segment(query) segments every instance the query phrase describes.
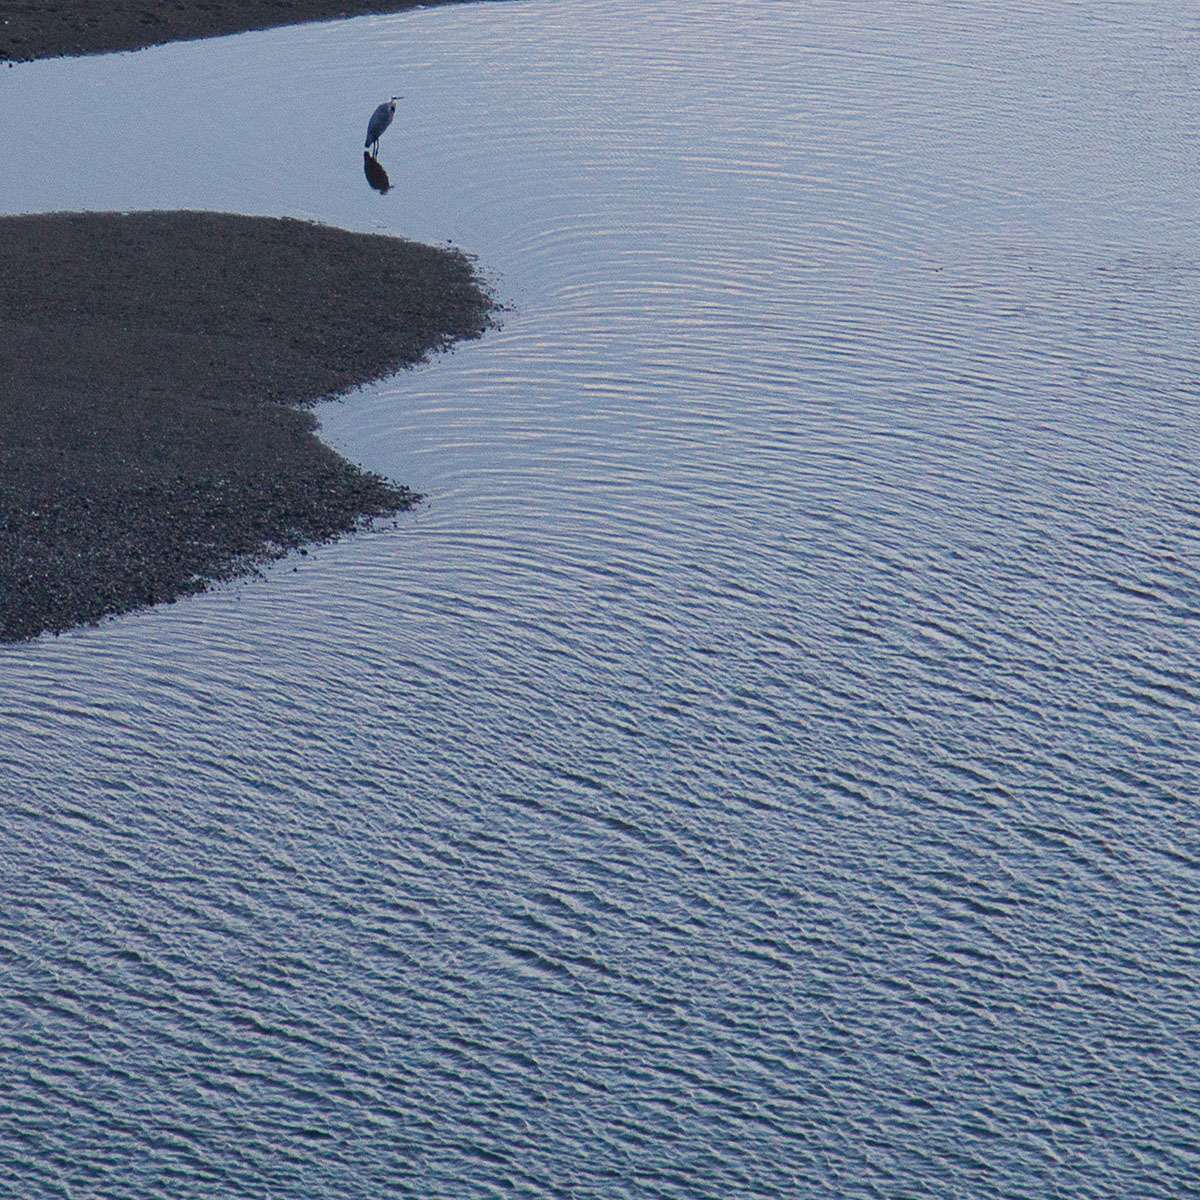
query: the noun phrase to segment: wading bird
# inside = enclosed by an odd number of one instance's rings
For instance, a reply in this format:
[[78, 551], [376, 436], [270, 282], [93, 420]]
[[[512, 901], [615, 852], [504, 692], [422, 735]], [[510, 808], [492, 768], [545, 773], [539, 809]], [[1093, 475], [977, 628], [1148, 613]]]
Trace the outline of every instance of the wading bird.
[[381, 103], [374, 111], [369, 121], [364, 147], [370, 149], [373, 156], [377, 156], [379, 139], [391, 123], [395, 114], [396, 102], [403, 96], [392, 96], [388, 102]]

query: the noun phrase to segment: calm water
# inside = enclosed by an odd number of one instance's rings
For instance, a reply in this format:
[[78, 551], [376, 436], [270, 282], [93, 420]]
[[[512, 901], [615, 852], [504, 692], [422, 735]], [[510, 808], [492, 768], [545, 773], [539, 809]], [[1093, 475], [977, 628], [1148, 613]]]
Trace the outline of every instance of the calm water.
[[[1200, 25], [1186, 3], [854, 3], [541, 0], [412, 13], [0, 71], [0, 209], [200, 207], [287, 214], [459, 244], [476, 253], [511, 309], [500, 332], [322, 413], [327, 436], [349, 455], [429, 494], [422, 510], [198, 599], [0, 653], [0, 1191], [24, 1197], [1168, 1197], [1200, 1186], [1200, 675]], [[373, 105], [406, 94], [380, 153], [392, 190], [368, 188], [359, 145]]]

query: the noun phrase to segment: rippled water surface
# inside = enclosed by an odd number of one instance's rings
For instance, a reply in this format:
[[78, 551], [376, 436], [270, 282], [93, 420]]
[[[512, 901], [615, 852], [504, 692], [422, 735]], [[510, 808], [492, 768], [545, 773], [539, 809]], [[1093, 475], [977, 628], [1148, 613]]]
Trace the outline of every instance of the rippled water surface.
[[[1199, 838], [1200, 455], [1200, 23], [1185, 3], [702, 3], [697, 0], [540, 0], [410, 13], [0, 71], [0, 209], [198, 207], [287, 214], [466, 246], [512, 309], [486, 339], [323, 411], [326, 435], [347, 454], [429, 495], [417, 512], [195, 600], [0, 652], [0, 1190], [23, 1196], [1166, 1197], [1200, 1186]], [[369, 188], [358, 144], [376, 102], [405, 94], [380, 152], [391, 190]]]

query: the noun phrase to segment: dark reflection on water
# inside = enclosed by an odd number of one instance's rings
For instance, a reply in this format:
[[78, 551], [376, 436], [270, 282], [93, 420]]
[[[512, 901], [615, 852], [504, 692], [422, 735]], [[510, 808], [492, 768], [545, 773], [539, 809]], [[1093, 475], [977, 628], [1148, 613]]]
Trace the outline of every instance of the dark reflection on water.
[[[423, 370], [321, 412], [334, 444], [431, 497], [402, 521], [282, 564], [262, 581], [1, 656], [0, 1178], [20, 1195], [203, 1196], [1185, 1196], [1195, 1191], [1200, 1151], [1197, 802], [1200, 731], [1200, 463], [1195, 16], [1185, 4], [702, 4], [567, 0], [419, 14], [9, 73], [0, 194], [10, 206], [185, 204], [283, 212], [465, 244], [501, 279], [505, 326]], [[358, 177], [361, 116], [404, 79], [405, 124], [388, 132], [405, 184], [382, 205]], [[66, 94], [82, 100], [62, 148], [71, 178], [43, 170], [41, 114]], [[250, 116], [283, 92], [296, 111], [288, 145]]]
[[375, 157], [367, 151], [363, 151], [363, 170], [369, 185], [375, 190], [381, 193], [385, 193], [390, 189], [391, 185], [388, 173]]

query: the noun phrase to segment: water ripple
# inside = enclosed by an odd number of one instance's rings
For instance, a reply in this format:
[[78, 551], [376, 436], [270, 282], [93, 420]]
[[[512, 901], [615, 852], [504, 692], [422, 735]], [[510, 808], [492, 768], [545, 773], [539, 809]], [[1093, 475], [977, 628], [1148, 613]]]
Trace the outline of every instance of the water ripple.
[[[468, 245], [497, 276], [504, 327], [431, 365], [321, 410], [324, 432], [342, 451], [428, 495], [416, 512], [202, 597], [0, 655], [0, 863], [8, 918], [0, 932], [0, 1185], [24, 1196], [874, 1196], [1186, 1196], [1200, 1175], [1197, 974], [1198, 462], [1194, 38], [1183, 4], [897, 6], [883, 22], [870, 4], [570, 3], [440, 8], [6, 72], [5, 209], [197, 205], [299, 215]], [[388, 197], [364, 188], [355, 129], [399, 77], [410, 107], [390, 138]], [[62, 94], [84, 97], [76, 126], [47, 135]], [[258, 118], [289, 96], [291, 134]]]

